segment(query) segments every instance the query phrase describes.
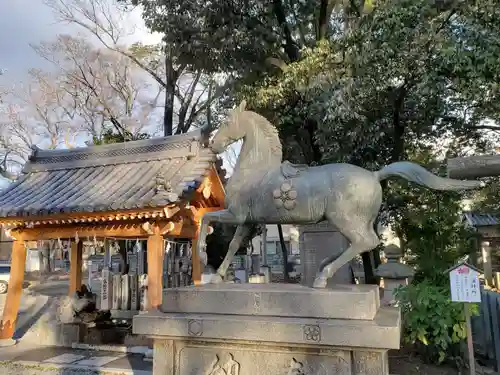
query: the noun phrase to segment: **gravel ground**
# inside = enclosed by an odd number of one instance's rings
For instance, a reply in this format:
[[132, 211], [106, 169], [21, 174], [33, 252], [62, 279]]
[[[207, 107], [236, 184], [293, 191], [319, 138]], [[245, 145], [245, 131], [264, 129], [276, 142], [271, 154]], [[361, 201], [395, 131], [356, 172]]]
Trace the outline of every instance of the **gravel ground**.
[[68, 368], [62, 369], [58, 368], [50, 367], [50, 365], [44, 366], [25, 366], [14, 364], [4, 363], [0, 363], [0, 374], [5, 375], [119, 375], [119, 373], [117, 372], [102, 371], [89, 369], [72, 369]]

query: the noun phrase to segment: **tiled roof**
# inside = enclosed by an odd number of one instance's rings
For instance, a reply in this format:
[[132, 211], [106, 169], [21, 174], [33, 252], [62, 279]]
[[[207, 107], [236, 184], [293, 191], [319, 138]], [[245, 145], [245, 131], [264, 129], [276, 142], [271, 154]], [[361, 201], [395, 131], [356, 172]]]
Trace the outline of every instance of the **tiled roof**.
[[464, 217], [466, 221], [469, 225], [474, 227], [499, 225], [500, 221], [498, 217], [494, 215], [490, 214], [482, 214], [471, 212], [464, 212]]
[[187, 134], [122, 143], [65, 150], [46, 150], [34, 149], [21, 177], [0, 193], [0, 217], [38, 216], [61, 213], [109, 211], [127, 209], [164, 206], [183, 197], [198, 186], [207, 174], [216, 156], [211, 150], [205, 147], [207, 136], [201, 129]]

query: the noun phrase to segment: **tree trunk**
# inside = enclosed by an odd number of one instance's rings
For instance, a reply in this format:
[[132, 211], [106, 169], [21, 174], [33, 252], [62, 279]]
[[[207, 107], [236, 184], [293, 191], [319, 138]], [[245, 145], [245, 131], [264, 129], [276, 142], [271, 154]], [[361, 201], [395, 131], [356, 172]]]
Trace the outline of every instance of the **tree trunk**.
[[164, 111], [164, 136], [169, 136], [173, 134], [173, 117], [174, 113], [175, 91], [176, 84], [177, 78], [177, 73], [174, 68], [172, 61], [167, 53], [165, 58], [166, 80], [165, 94]]
[[290, 26], [287, 21], [287, 15], [285, 9], [281, 0], [273, 0], [273, 10], [277, 21], [283, 33], [283, 36], [285, 41], [284, 46], [284, 50], [291, 62], [297, 62], [300, 58], [300, 51], [298, 45], [295, 43]]
[[283, 233], [282, 226], [281, 224], [277, 224], [278, 231], [280, 242], [282, 252], [283, 262], [283, 266], [284, 282], [289, 284], [290, 280], [290, 279], [288, 271], [288, 250], [286, 246]]

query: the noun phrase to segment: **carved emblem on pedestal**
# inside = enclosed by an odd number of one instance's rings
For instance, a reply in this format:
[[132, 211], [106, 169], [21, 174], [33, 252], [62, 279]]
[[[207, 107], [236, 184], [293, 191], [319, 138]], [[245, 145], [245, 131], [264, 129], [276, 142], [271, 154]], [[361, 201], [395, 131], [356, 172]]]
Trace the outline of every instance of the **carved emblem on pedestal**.
[[201, 336], [203, 333], [203, 328], [202, 321], [193, 319], [192, 319], [188, 321], [188, 331], [189, 335], [194, 336]]
[[206, 375], [239, 375], [240, 371], [240, 364], [234, 360], [233, 354], [229, 354], [229, 359], [225, 363], [221, 364], [220, 361], [219, 356], [215, 355], [215, 360], [209, 371]]
[[275, 204], [277, 208], [284, 208], [287, 210], [292, 210], [296, 206], [297, 192], [296, 190], [292, 189], [292, 185], [291, 181], [284, 181], [280, 188], [273, 191], [273, 196]]
[[254, 301], [253, 306], [255, 314], [256, 313], [260, 312], [261, 308], [261, 293], [254, 293]]
[[304, 340], [307, 341], [320, 342], [321, 340], [321, 330], [319, 326], [320, 325], [304, 325], [303, 330], [304, 336]]
[[347, 373], [345, 367], [326, 367], [323, 363], [319, 362], [315, 362], [309, 363], [306, 361], [300, 361], [293, 357], [289, 365], [285, 370], [287, 372], [283, 372], [283, 375], [322, 375], [343, 374]]
[[302, 363], [298, 361], [294, 358], [292, 358], [288, 371], [286, 375], [307, 375], [305, 372], [303, 363]]

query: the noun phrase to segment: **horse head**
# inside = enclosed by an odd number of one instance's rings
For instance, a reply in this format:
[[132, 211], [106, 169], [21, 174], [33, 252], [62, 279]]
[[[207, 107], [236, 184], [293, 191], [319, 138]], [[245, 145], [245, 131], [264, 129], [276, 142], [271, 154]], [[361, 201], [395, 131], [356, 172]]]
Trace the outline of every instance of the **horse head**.
[[217, 153], [221, 153], [225, 151], [228, 146], [237, 141], [245, 137], [246, 133], [246, 130], [243, 123], [241, 121], [241, 116], [246, 110], [246, 102], [247, 101], [243, 100], [238, 107], [230, 111], [229, 115], [227, 119], [220, 127], [216, 133], [210, 144], [210, 148]]

